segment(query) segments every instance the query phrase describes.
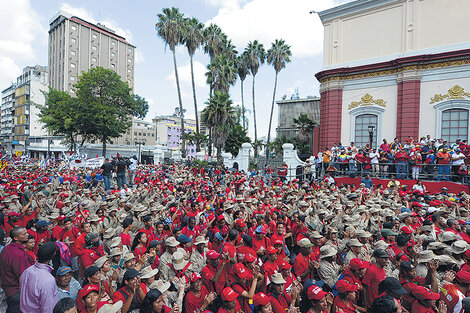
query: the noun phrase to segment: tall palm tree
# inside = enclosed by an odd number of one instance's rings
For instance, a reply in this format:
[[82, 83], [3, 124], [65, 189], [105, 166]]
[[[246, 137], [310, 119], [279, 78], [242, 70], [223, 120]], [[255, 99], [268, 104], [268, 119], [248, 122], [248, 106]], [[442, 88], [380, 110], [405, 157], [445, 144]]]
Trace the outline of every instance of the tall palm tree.
[[310, 138], [313, 129], [318, 126], [318, 123], [309, 117], [308, 114], [300, 114], [297, 118], [293, 118], [293, 122], [295, 127], [299, 129], [297, 137], [302, 144], [307, 144]]
[[193, 57], [196, 51], [202, 44], [204, 40], [203, 31], [204, 33], [204, 25], [197, 19], [193, 17], [185, 19], [183, 25], [182, 40], [188, 51], [190, 58], [191, 77], [193, 94], [194, 107], [195, 111], [196, 129], [196, 134], [195, 138], [196, 150], [198, 152], [200, 151], [199, 134], [199, 121], [197, 105], [196, 93], [194, 77], [193, 61]]
[[173, 56], [174, 67], [177, 89], [179, 103], [181, 126], [181, 138], [182, 142], [181, 149], [181, 154], [184, 159], [186, 156], [185, 137], [183, 107], [181, 94], [176, 57], [175, 48], [182, 43], [182, 26], [184, 22], [184, 15], [177, 8], [173, 7], [171, 8], [164, 8], [157, 16], [158, 20], [155, 26], [156, 31], [158, 36], [165, 42], [165, 46], [168, 46], [172, 52]]
[[237, 73], [234, 61], [230, 60], [225, 53], [216, 56], [207, 67], [208, 71], [206, 72], [207, 82], [211, 87], [212, 91], [217, 91], [225, 93], [228, 93], [230, 86], [234, 85], [237, 77]]
[[[204, 52], [208, 54], [210, 58], [210, 62], [223, 50], [224, 42], [223, 44], [225, 34], [222, 31], [218, 25], [214, 24], [210, 24], [209, 26], [205, 28], [203, 33], [204, 39]], [[209, 83], [210, 89], [210, 97], [212, 94], [212, 83]]]
[[267, 142], [266, 149], [266, 157], [269, 158], [270, 138], [271, 129], [275, 98], [277, 86], [278, 75], [281, 70], [287, 66], [285, 65], [291, 61], [290, 57], [292, 55], [289, 44], [288, 46], [283, 39], [276, 39], [269, 50], [267, 52], [267, 63], [273, 66], [275, 71], [275, 77], [273, 94], [272, 103], [269, 122]]
[[[262, 44], [255, 40], [253, 42], [249, 42], [247, 47], [245, 50], [247, 54], [248, 58], [248, 66], [251, 72], [252, 76], [252, 103], [253, 107], [254, 127], [254, 134], [255, 138], [254, 142], [257, 142], [257, 126], [256, 121], [255, 98], [255, 77], [258, 71], [260, 65], [264, 63], [265, 59], [265, 50]], [[254, 156], [257, 157], [258, 155], [258, 150], [255, 146], [254, 152]]]
[[223, 165], [222, 150], [224, 147], [230, 129], [234, 123], [234, 110], [231, 99], [227, 93], [216, 91], [214, 91], [214, 95], [206, 102], [207, 106], [203, 111], [201, 116], [202, 120], [207, 126], [211, 128], [214, 140], [214, 145], [217, 149], [217, 164], [219, 167]]
[[247, 128], [245, 122], [245, 116], [244, 95], [244, 90], [243, 92], [244, 81], [249, 73], [248, 62], [248, 57], [246, 52], [243, 52], [242, 54], [238, 56], [236, 60], [238, 75], [240, 79], [241, 86], [241, 90], [242, 112], [242, 116], [243, 114], [242, 123], [243, 129], [246, 130]]

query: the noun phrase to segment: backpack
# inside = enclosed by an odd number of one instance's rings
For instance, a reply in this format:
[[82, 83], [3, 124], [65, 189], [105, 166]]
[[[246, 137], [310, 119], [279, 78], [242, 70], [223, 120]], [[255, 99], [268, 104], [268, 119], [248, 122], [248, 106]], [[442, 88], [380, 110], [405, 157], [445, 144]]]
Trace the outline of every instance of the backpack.
[[60, 253], [60, 258], [70, 265], [71, 263], [71, 255], [70, 250], [67, 244], [63, 242], [57, 241], [55, 243]]

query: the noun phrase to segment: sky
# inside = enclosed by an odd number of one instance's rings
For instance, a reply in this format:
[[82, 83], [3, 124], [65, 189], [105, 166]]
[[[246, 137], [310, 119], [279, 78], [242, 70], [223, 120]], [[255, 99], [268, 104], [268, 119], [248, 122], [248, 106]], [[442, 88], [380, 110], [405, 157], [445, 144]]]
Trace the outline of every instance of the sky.
[[[79, 1], [31, 0], [0, 0], [0, 90], [6, 89], [15, 80], [25, 66], [47, 65], [49, 19], [61, 9], [93, 23], [99, 22], [114, 30], [136, 46], [135, 75], [135, 92], [146, 99], [150, 106], [146, 120], [150, 120], [157, 115], [172, 114], [178, 103], [173, 63], [171, 52], [156, 35], [155, 28], [158, 13], [167, 7], [177, 7], [187, 17], [195, 17], [205, 24], [217, 23], [241, 53], [250, 41], [257, 40], [262, 43], [267, 51], [276, 39], [283, 39], [291, 46], [292, 56], [291, 62], [279, 74], [276, 101], [286, 95], [288, 100], [297, 88], [300, 97], [319, 96], [319, 84], [314, 75], [322, 69], [323, 27], [318, 15], [308, 12], [324, 10], [352, 0], [152, 0], [125, 1], [121, 0]], [[256, 111], [258, 137], [267, 136], [274, 81], [274, 68], [266, 63], [260, 67], [255, 81]], [[176, 49], [183, 104], [187, 117], [194, 117], [194, 103], [192, 94], [189, 58], [186, 48], [182, 46]], [[194, 68], [198, 110], [202, 110], [210, 92], [204, 76], [209, 59], [200, 48], [194, 56]], [[252, 89], [252, 77], [248, 76], [244, 83], [244, 103], [249, 112], [249, 135], [253, 138]], [[240, 80], [229, 90], [234, 105], [241, 105]], [[275, 134], [277, 123], [277, 106], [275, 106], [271, 134]]]

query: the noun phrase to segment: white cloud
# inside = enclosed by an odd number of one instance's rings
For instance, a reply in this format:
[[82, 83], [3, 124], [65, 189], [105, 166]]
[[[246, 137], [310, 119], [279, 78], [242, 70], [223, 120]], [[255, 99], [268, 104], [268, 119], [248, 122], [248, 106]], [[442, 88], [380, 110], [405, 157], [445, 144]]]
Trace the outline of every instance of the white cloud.
[[[206, 67], [201, 62], [197, 61], [193, 61], [194, 75], [195, 83], [196, 87], [206, 87], [206, 77], [205, 79]], [[188, 63], [182, 66], [178, 66], [178, 75], [181, 83], [186, 83], [191, 85], [191, 73], [190, 64]], [[176, 86], [176, 84], [174, 72], [173, 71], [166, 76], [166, 80], [174, 82]]]
[[14, 1], [0, 1], [0, 86], [6, 88], [16, 76], [20, 74], [21, 70], [17, 63], [18, 62], [35, 60], [36, 56], [33, 47], [35, 41], [43, 44], [47, 43], [47, 31], [41, 24], [39, 16], [32, 8], [29, 0], [18, 0]]
[[316, 1], [315, 5], [311, 0], [295, 0], [291, 1], [279, 0], [254, 0], [248, 3], [243, 0], [231, 0], [227, 1], [217, 0], [206, 0], [211, 4], [220, 8], [217, 15], [205, 24], [216, 23], [230, 37], [240, 50], [244, 49], [249, 41], [257, 39], [268, 49], [273, 41], [280, 38], [285, 39], [290, 46], [294, 57], [307, 57], [321, 54], [323, 45], [323, 26], [318, 16], [308, 13], [312, 10], [320, 11], [337, 5], [346, 0], [328, 0]]
[[132, 42], [133, 37], [131, 31], [123, 28], [119, 27], [117, 22], [112, 19], [107, 18], [105, 19], [96, 19], [92, 13], [86, 9], [82, 7], [75, 7], [68, 3], [61, 3], [60, 9], [76, 16], [87, 21], [95, 24], [99, 23], [114, 31], [119, 35], [124, 37], [127, 41]]

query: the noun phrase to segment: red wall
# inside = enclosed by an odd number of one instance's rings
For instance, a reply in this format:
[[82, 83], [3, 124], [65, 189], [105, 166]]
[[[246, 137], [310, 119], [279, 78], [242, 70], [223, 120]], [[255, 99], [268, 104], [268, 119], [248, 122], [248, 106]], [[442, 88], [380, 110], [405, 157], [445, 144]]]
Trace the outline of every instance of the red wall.
[[420, 99], [420, 80], [411, 80], [411, 81], [398, 82], [397, 103], [397, 120], [396, 137], [400, 139], [403, 143], [410, 135], [414, 139], [419, 139], [419, 121]]
[[341, 125], [342, 119], [341, 120], [342, 109], [342, 89], [333, 89], [331, 90], [327, 90], [321, 93], [321, 101], [320, 124], [320, 138], [319, 142], [318, 151], [323, 151], [325, 147], [331, 147], [335, 143], [341, 142]]

